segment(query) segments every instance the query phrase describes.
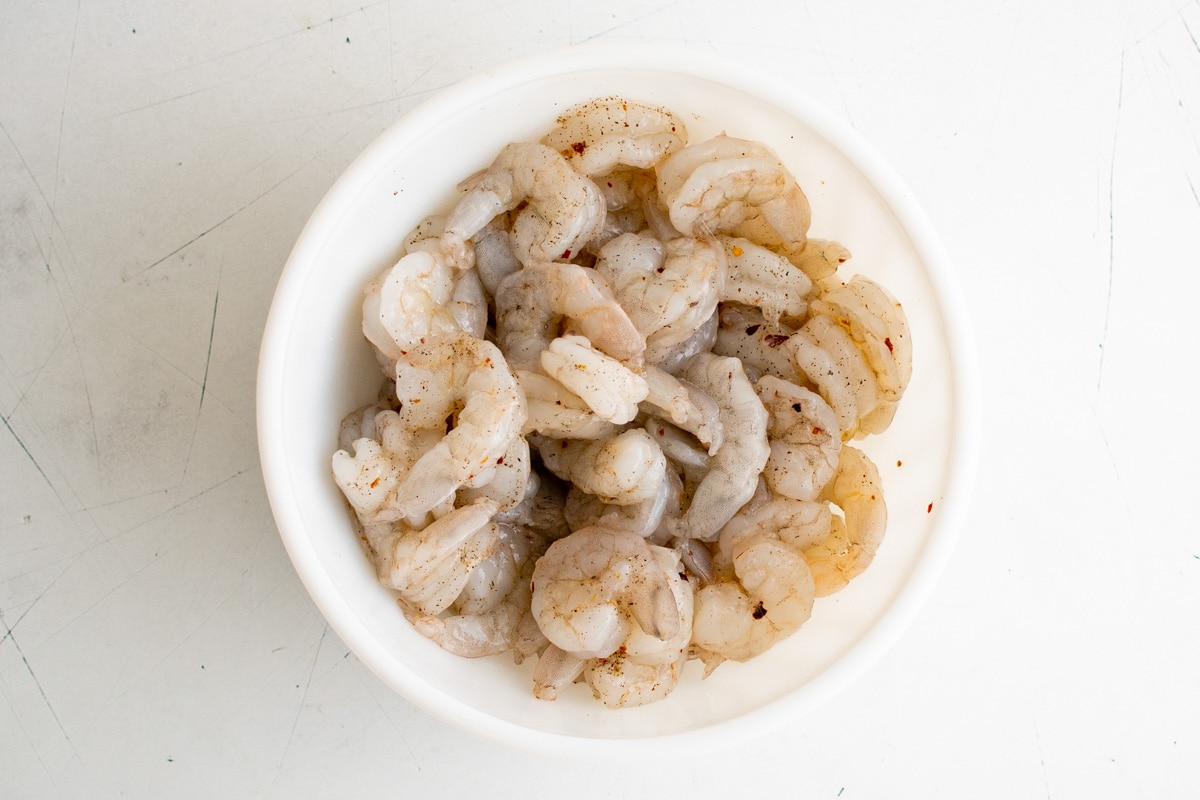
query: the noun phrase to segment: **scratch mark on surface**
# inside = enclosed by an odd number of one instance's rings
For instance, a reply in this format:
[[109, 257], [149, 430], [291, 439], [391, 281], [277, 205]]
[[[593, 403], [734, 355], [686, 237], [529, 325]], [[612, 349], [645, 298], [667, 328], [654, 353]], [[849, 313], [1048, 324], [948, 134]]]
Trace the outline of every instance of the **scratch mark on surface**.
[[77, 39], [81, 0], [76, 0], [75, 9], [75, 16], [71, 36], [71, 42], [67, 62], [67, 67], [64, 81], [62, 103], [60, 110], [60, 114], [55, 156], [54, 181], [51, 192], [51, 200], [49, 204], [52, 209], [55, 205], [60, 175], [60, 169], [66, 111], [69, 95], [74, 57]]
[[67, 732], [49, 699], [31, 664], [13, 634], [12, 630], [0, 615], [0, 623], [5, 629], [5, 638], [11, 641], [17, 653], [29, 674], [42, 699], [42, 700], [66, 742], [78, 760], [79, 755], [70, 736]]
[[204, 369], [200, 387], [198, 410], [203, 407], [212, 353], [212, 349], [215, 331], [218, 309], [220, 289], [220, 275], [218, 275], [218, 284], [214, 296], [212, 315], [210, 323], [210, 332], [207, 349]]
[[1107, 339], [1111, 308], [1115, 252], [1115, 223], [1114, 200], [1115, 167], [1117, 158], [1121, 110], [1123, 102], [1125, 56], [1124, 52], [1121, 54], [1116, 116], [1113, 128], [1113, 141], [1110, 161], [1108, 195], [1109, 217], [1109, 244], [1106, 297], [1100, 347], [1100, 355], [1097, 374], [1096, 391], [1099, 396], [1102, 383], [1104, 363], [1104, 349]]
[[9, 421], [9, 417], [0, 416], [0, 421], [6, 429], [59, 501], [65, 507], [63, 499], [59, 494], [56, 488], [31, 452], [12, 427]]
[[280, 770], [284, 765], [297, 728], [300, 716], [306, 703], [306, 698], [312, 682], [316, 664], [318, 660], [320, 651], [329, 629], [328, 623], [326, 624], [318, 641], [309, 672], [301, 697], [285, 749], [279, 765]]
[[1184, 28], [1192, 42], [1196, 50], [1200, 53], [1200, 41], [1198, 41], [1187, 22], [1186, 18], [1183, 17], [1181, 12], [1180, 16], [1180, 20]]

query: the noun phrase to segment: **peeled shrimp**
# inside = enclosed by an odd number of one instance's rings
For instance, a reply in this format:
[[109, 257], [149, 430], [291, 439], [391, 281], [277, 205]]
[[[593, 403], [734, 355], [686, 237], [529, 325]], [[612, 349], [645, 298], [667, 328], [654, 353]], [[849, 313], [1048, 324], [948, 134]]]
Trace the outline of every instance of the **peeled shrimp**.
[[854, 447], [847, 446], [842, 448], [837, 475], [826, 491], [827, 498], [842, 510], [842, 518], [834, 517], [829, 537], [803, 550], [816, 581], [817, 596], [824, 596], [840, 589], [869, 566], [883, 538], [886, 527], [887, 513], [878, 470], [866, 455]]
[[607, 175], [619, 166], [652, 168], [669, 154], [683, 147], [686, 140], [686, 131], [682, 120], [668, 110], [615, 97], [590, 101], [576, 106], [559, 117], [557, 126], [543, 139], [545, 144], [561, 153], [579, 172], [589, 176]]
[[721, 246], [687, 238], [676, 238], [664, 244], [647, 234], [625, 234], [614, 239], [601, 248], [595, 269], [609, 284], [637, 330], [646, 338], [646, 361], [655, 363], [673, 348], [694, 335], [714, 313], [723, 288], [725, 257]]
[[774, 325], [768, 322], [757, 307], [728, 304], [720, 310], [720, 323], [712, 351], [720, 355], [736, 358], [740, 360], [749, 377], [756, 380], [762, 375], [767, 374], [793, 381], [799, 379], [792, 346], [788, 344], [794, 330], [781, 325]]
[[645, 379], [647, 390], [645, 405], [655, 412], [661, 412], [675, 425], [692, 434], [707, 447], [710, 455], [718, 452], [724, 440], [723, 427], [719, 418], [719, 407], [713, 398], [694, 384], [681, 380], [654, 366], [646, 366]]
[[595, 526], [579, 530], [551, 544], [534, 568], [531, 608], [540, 628], [552, 644], [569, 654], [584, 658], [604, 657], [613, 653], [636, 629], [661, 643], [673, 640], [686, 628], [686, 609], [682, 609], [669, 573], [654, 555], [654, 547], [636, 534]]
[[843, 327], [828, 316], [818, 314], [810, 317], [801, 328], [792, 335], [787, 343], [797, 367], [803, 375], [817, 387], [818, 391], [834, 410], [843, 439], [860, 433], [859, 421], [873, 412], [881, 402], [878, 381], [866, 358]]
[[911, 341], [905, 316], [899, 304], [880, 285], [861, 276], [855, 276], [847, 283], [837, 283], [821, 291], [813, 304], [812, 312], [826, 315], [843, 326], [863, 354], [876, 375], [881, 399], [888, 401], [899, 401], [911, 377], [912, 363]]
[[589, 179], [573, 169], [570, 163], [552, 148], [537, 143], [517, 142], [506, 146], [487, 169], [464, 182], [467, 192], [446, 219], [441, 246], [451, 262], [462, 269], [471, 266], [474, 255], [467, 250], [467, 242], [497, 216], [525, 204], [517, 213], [512, 224], [512, 241], [514, 254], [524, 264], [569, 258], [604, 228], [606, 210], [604, 200], [597, 186]]
[[363, 306], [363, 333], [385, 358], [393, 363], [407, 350], [427, 339], [439, 335], [450, 335], [460, 328], [448, 305], [454, 292], [455, 282], [454, 271], [440, 254], [419, 250], [403, 256], [391, 269], [367, 285]]
[[812, 282], [801, 270], [785, 258], [748, 240], [735, 237], [718, 237], [726, 252], [727, 270], [721, 300], [753, 305], [761, 310], [766, 320], [777, 324], [782, 316], [798, 319], [804, 315], [807, 308], [806, 296], [812, 287]]
[[596, 414], [583, 399], [552, 378], [540, 373], [516, 369], [515, 375], [526, 397], [528, 414], [522, 433], [536, 433], [557, 438], [586, 439], [606, 438], [615, 434], [618, 430], [614, 424]]
[[754, 533], [734, 541], [727, 556], [732, 566], [732, 574], [702, 588], [696, 593], [693, 644], [700, 649], [709, 671], [724, 659], [744, 661], [767, 650], [778, 641], [794, 633], [810, 617], [815, 597], [813, 576], [805, 557], [800, 551], [765, 533]]
[[406, 516], [428, 510], [452, 496], [461, 486], [480, 486], [494, 478], [498, 460], [508, 449], [513, 438], [519, 435], [526, 413], [523, 395], [501, 352], [490, 343], [463, 333], [457, 337], [432, 340], [411, 350], [397, 365], [396, 392], [400, 405], [399, 416], [412, 430], [445, 430], [447, 418], [453, 418], [453, 427], [427, 452], [417, 460], [396, 490], [396, 506]]
[[697, 385], [716, 401], [724, 434], [724, 443], [711, 459], [709, 470], [696, 489], [679, 532], [681, 536], [710, 540], [754, 493], [758, 477], [770, 453], [767, 437], [768, 415], [738, 360], [703, 353], [696, 356], [681, 373], [681, 377]]
[[460, 594], [472, 570], [492, 553], [498, 542], [499, 530], [491, 518], [496, 511], [495, 502], [482, 498], [471, 505], [455, 509], [421, 529], [412, 529], [402, 523], [397, 523], [392, 534], [376, 544], [377, 566], [381, 582], [398, 592], [406, 603], [421, 613], [433, 615], [446, 610]]
[[811, 210], [807, 199], [797, 182], [771, 150], [761, 143], [721, 135], [704, 142], [690, 145], [672, 155], [658, 167], [658, 192], [669, 211], [672, 224], [686, 235], [696, 237], [708, 233], [731, 230], [756, 211], [778, 236], [786, 249], [798, 251], [803, 248], [811, 218]]
[[835, 413], [819, 395], [795, 384], [766, 374], [759, 380], [756, 389], [769, 414], [768, 433], [770, 453], [762, 473], [767, 485], [777, 493], [800, 500], [815, 500], [832, 477], [837, 467], [842, 444]]
[[645, 340], [619, 304], [602, 276], [595, 270], [574, 264], [546, 263], [528, 265], [503, 280], [495, 293], [497, 342], [515, 369], [537, 370], [541, 352], [562, 332], [560, 327], [565, 321], [599, 350], [619, 360], [628, 362], [639, 360], [645, 348]]
[[595, 349], [587, 339], [580, 336], [568, 335], [554, 339], [540, 355], [540, 361], [543, 371], [583, 400], [592, 411], [601, 418], [617, 424], [631, 422], [638, 412], [638, 404], [647, 397], [649, 390], [646, 379], [616, 360]]
[[651, 538], [658, 532], [669, 509], [673, 506], [677, 511], [680, 504], [683, 487], [679, 476], [672, 470], [668, 469], [658, 491], [646, 499], [633, 504], [615, 505], [606, 503], [600, 498], [574, 487], [568, 492], [564, 513], [570, 527], [575, 530], [597, 524], [611, 528], [629, 531], [645, 538]]
[[658, 492], [665, 477], [666, 459], [662, 451], [646, 431], [634, 428], [623, 432], [611, 438], [599, 440], [553, 440], [531, 436], [531, 442], [538, 450], [547, 469], [610, 504], [629, 505], [648, 499]]

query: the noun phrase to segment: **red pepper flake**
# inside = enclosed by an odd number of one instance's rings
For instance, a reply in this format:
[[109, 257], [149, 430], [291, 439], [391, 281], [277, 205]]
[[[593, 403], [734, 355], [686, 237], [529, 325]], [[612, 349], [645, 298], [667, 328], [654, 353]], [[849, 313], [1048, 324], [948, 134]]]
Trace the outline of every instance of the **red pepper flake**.
[[819, 435], [823, 432], [822, 431], [819, 427], [814, 426], [811, 430], [813, 435]]
[[760, 600], [752, 611], [752, 616], [756, 621], [766, 616], [767, 611], [762, 601]]
[[759, 330], [760, 326], [759, 324], [754, 324], [747, 327], [745, 331], [746, 334], [751, 336], [755, 334]]
[[896, 463], [897, 468], [902, 466], [902, 461], [898, 459]]
[[371, 489], [375, 489], [379, 485], [381, 478], [377, 477], [371, 482], [370, 487]]
[[582, 141], [572, 143], [571, 148], [576, 154], [583, 154], [587, 146], [586, 142]]
[[770, 334], [764, 337], [764, 341], [769, 347], [774, 348], [786, 342], [790, 337], [786, 335], [776, 334]]
[[731, 252], [734, 257], [740, 257], [745, 253], [741, 247], [735, 245], [731, 248]]
[[503, 465], [504, 461], [504, 457], [500, 456], [497, 460], [497, 465]]
[[931, 513], [933, 508], [933, 504], [934, 503], [930, 502], [927, 507], [927, 513]]
[[889, 352], [893, 352], [893, 344], [889, 338], [885, 338], [884, 343], [888, 347]]
[[561, 257], [564, 259], [570, 259], [572, 250], [568, 249], [563, 251], [563, 253]]
[[665, 434], [665, 429], [661, 428], [658, 428], [658, 435], [660, 436], [664, 436]]

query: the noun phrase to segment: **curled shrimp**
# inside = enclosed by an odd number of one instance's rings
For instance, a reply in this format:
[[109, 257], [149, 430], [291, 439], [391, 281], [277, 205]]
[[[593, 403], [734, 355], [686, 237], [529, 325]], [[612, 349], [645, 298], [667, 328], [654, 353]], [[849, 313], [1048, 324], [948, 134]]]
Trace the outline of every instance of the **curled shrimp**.
[[536, 433], [560, 439], [594, 439], [610, 437], [617, 432], [617, 426], [596, 414], [583, 399], [549, 376], [536, 372], [516, 370], [515, 375], [526, 397], [528, 414], [522, 433]]
[[755, 211], [777, 235], [787, 249], [797, 251], [804, 247], [811, 218], [811, 210], [807, 199], [795, 179], [772, 151], [761, 143], [721, 135], [704, 142], [690, 145], [675, 153], [657, 167], [658, 193], [667, 207], [674, 227], [686, 235], [696, 237], [706, 233], [733, 230]]
[[573, 107], [559, 117], [557, 125], [543, 140], [545, 144], [562, 154], [580, 172], [589, 176], [607, 175], [619, 167], [652, 168], [670, 154], [683, 147], [686, 140], [686, 130], [681, 119], [665, 109], [616, 97], [610, 97], [590, 101]]
[[681, 377], [707, 392], [717, 403], [724, 438], [722, 445], [711, 458], [709, 470], [695, 490], [678, 535], [710, 541], [754, 492], [758, 477], [770, 453], [767, 435], [768, 415], [737, 359], [702, 353], [696, 356], [681, 373]]
[[751, 241], [736, 237], [718, 237], [726, 253], [727, 270], [721, 300], [755, 306], [761, 310], [767, 321], [777, 324], [782, 316], [801, 319], [807, 310], [806, 296], [812, 288], [812, 283], [805, 273], [785, 258]]
[[823, 313], [811, 316], [788, 340], [786, 344], [801, 375], [817, 387], [818, 392], [834, 410], [843, 438], [864, 434], [859, 422], [869, 416], [881, 403], [878, 380], [866, 358], [843, 326]]
[[842, 517], [833, 516], [829, 536], [803, 550], [815, 578], [817, 596], [824, 596], [839, 590], [869, 566], [883, 538], [886, 527], [887, 513], [878, 469], [862, 451], [847, 445], [842, 450], [837, 474], [824, 495], [842, 511]]
[[393, 365], [404, 351], [433, 336], [450, 334], [460, 328], [449, 307], [455, 288], [455, 272], [439, 253], [419, 250], [405, 255], [392, 267], [367, 285], [363, 302], [363, 333], [389, 365]]
[[638, 413], [638, 404], [648, 396], [649, 388], [646, 379], [620, 362], [595, 349], [587, 339], [581, 336], [567, 335], [553, 340], [541, 354], [540, 360], [543, 371], [583, 400], [592, 411], [601, 418], [617, 424], [631, 422]]
[[758, 532], [736, 539], [725, 554], [731, 566], [731, 573], [701, 588], [696, 594], [693, 644], [700, 649], [708, 672], [725, 659], [744, 661], [766, 651], [777, 642], [798, 630], [810, 617], [815, 597], [815, 586], [812, 573], [805, 557], [799, 550], [766, 533]]
[[685, 238], [676, 238], [664, 243], [647, 234], [623, 234], [600, 248], [596, 269], [611, 287], [636, 328], [646, 339], [646, 360], [654, 364], [675, 347], [695, 334], [714, 313], [722, 291], [725, 261], [723, 248], [708, 242]]
[[912, 363], [912, 345], [906, 318], [901, 306], [887, 291], [874, 282], [861, 276], [855, 276], [848, 283], [832, 282], [832, 286], [824, 286], [812, 306], [812, 311], [835, 320], [845, 329], [874, 372], [879, 390], [879, 407], [860, 419], [860, 428], [869, 433], [879, 433], [888, 426], [911, 377]]
[[551, 643], [567, 653], [584, 658], [607, 657], [617, 650], [636, 630], [664, 644], [684, 635], [687, 609], [681, 608], [672, 576], [655, 554], [656, 547], [633, 533], [595, 526], [584, 528], [552, 543], [533, 569], [531, 608], [539, 627]]
[[710, 455], [715, 454], [720, 448], [724, 440], [723, 427], [719, 417], [719, 408], [715, 400], [707, 393], [695, 385], [677, 378], [650, 364], [645, 371], [645, 381], [647, 388], [645, 403], [652, 412], [660, 412], [676, 426], [691, 433], [707, 448]]
[[645, 350], [645, 339], [632, 323], [603, 278], [596, 270], [575, 265], [548, 262], [530, 265], [502, 280], [495, 296], [497, 342], [515, 368], [536, 371], [541, 354], [560, 333], [564, 323], [588, 339], [598, 350], [621, 361], [636, 362]]
[[516, 214], [512, 224], [513, 251], [523, 264], [569, 258], [604, 228], [606, 210], [604, 199], [595, 183], [575, 170], [565, 158], [553, 149], [539, 143], [517, 142], [506, 146], [488, 168], [464, 182], [467, 191], [446, 219], [441, 247], [452, 263], [461, 268], [472, 266], [473, 256], [466, 244], [495, 217], [526, 203]]
[[661, 449], [645, 430], [633, 428], [610, 438], [595, 440], [554, 440], [541, 437], [530, 437], [531, 442], [537, 449], [546, 468], [563, 479], [610, 504], [629, 505], [641, 502], [655, 495], [665, 479], [666, 459]]
[[466, 334], [429, 341], [412, 349], [397, 365], [396, 394], [401, 407], [398, 414], [410, 430], [445, 431], [448, 418], [453, 426], [429, 451], [421, 455], [396, 489], [396, 506], [406, 517], [429, 510], [453, 495], [461, 486], [482, 486], [495, 476], [497, 461], [508, 450], [513, 438], [519, 435], [526, 414], [524, 398], [502, 354], [493, 344]]
[[594, 525], [602, 525], [609, 528], [629, 531], [650, 540], [658, 532], [670, 507], [679, 508], [683, 490], [682, 482], [674, 470], [668, 469], [658, 491], [653, 495], [637, 503], [625, 505], [614, 505], [606, 503], [600, 498], [574, 487], [568, 493], [563, 511], [569, 526], [575, 530]]
[[397, 591], [404, 602], [421, 613], [435, 615], [450, 607], [461, 592], [473, 569], [491, 555], [498, 542], [499, 528], [491, 519], [496, 511], [496, 503], [483, 497], [471, 505], [457, 508], [420, 529], [411, 528], [403, 523], [397, 523], [391, 532], [375, 543], [378, 573], [382, 584]]
[[834, 412], [820, 396], [805, 388], [767, 374], [757, 382], [757, 391], [769, 415], [768, 433], [770, 453], [762, 474], [769, 487], [777, 493], [799, 500], [816, 500], [837, 469], [842, 443]]
[[785, 326], [769, 323], [759, 308], [737, 304], [726, 304], [719, 312], [719, 324], [712, 351], [720, 355], [739, 359], [748, 375], [755, 380], [767, 374], [793, 381], [800, 380], [792, 348], [787, 345], [794, 330]]

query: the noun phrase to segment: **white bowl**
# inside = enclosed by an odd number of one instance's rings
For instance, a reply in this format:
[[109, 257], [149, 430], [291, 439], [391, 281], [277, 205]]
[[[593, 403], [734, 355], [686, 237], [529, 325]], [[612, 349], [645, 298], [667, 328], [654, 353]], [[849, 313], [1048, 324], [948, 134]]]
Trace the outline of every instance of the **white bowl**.
[[[620, 756], [716, 746], [730, 738], [757, 735], [794, 719], [862, 673], [901, 632], [940, 575], [965, 513], [977, 449], [977, 384], [969, 326], [950, 266], [925, 216], [901, 181], [851, 129], [789, 85], [711, 56], [643, 45], [582, 47], [541, 55], [486, 72], [438, 94], [389, 128], [349, 167], [314, 211], [283, 270], [265, 328], [258, 379], [258, 430], [263, 475], [278, 528], [299, 576], [334, 630], [371, 670], [415, 705], [451, 724], [503, 743], [546, 753], [587, 757]], [[508, 655], [472, 660], [447, 654], [412, 629], [372, 572], [329, 468], [342, 415], [376, 397], [380, 374], [359, 327], [362, 286], [396, 258], [402, 237], [426, 214], [446, 208], [460, 179], [485, 166], [507, 141], [540, 138], [564, 109], [580, 101], [617, 94], [667, 107], [685, 118], [692, 142], [720, 133], [760, 140], [774, 148], [797, 177], [813, 207], [812, 235], [843, 242], [854, 254], [843, 270], [865, 274], [888, 288], [903, 303], [911, 327], [915, 364], [911, 383], [890, 431], [860, 444], [881, 469], [890, 515], [887, 536], [872, 566], [842, 591], [817, 602], [812, 618], [796, 635], [749, 663], [726, 663], [701, 682], [698, 662], [690, 662], [677, 689], [665, 700], [635, 709], [607, 710], [579, 683], [554, 702], [537, 701], [531, 694], [531, 663], [517, 667]]]

